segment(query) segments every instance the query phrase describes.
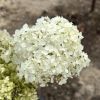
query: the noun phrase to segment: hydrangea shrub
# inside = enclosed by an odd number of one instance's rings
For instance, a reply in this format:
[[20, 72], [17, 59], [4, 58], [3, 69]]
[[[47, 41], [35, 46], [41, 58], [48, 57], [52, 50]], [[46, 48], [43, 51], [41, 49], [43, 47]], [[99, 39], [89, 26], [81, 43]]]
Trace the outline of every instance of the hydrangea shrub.
[[[4, 74], [4, 79], [1, 78], [2, 82], [7, 77], [11, 78], [9, 79], [12, 83], [13, 88], [10, 88], [13, 90], [18, 92], [13, 92], [19, 94], [15, 96], [11, 90], [11, 92], [15, 100], [21, 98], [21, 100], [33, 100], [33, 96], [35, 100], [37, 99], [36, 90], [36, 84], [38, 84], [39, 83], [41, 87], [45, 87], [48, 83], [48, 82], [53, 83], [55, 78], [58, 84], [61, 85], [66, 83], [68, 78], [71, 78], [76, 75], [79, 75], [80, 71], [85, 67], [89, 65], [90, 59], [89, 59], [87, 54], [83, 52], [83, 44], [82, 46], [81, 41], [83, 38], [82, 33], [78, 31], [77, 26], [75, 26], [65, 18], [57, 16], [51, 19], [47, 17], [43, 17], [37, 20], [36, 24], [31, 27], [30, 29], [26, 23], [20, 30], [16, 30], [12, 38], [5, 30], [3, 34], [0, 32], [0, 59], [3, 61], [0, 61], [1, 64], [6, 64], [6, 66], [9, 66], [9, 62], [12, 65], [14, 69], [12, 70], [7, 67], [6, 68], [1, 66], [0, 69], [3, 72], [8, 69], [10, 70], [9, 75]], [[12, 79], [12, 75], [13, 77], [17, 77], [17, 82], [15, 82], [13, 78]], [[0, 94], [1, 98], [3, 97]], [[15, 87], [18, 86], [17, 88]]]

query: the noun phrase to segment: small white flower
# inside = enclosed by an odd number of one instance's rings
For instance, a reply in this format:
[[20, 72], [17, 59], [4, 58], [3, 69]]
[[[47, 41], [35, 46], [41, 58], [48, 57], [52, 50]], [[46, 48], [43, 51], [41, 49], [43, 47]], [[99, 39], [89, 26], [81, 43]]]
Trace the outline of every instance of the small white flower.
[[2, 67], [1, 69], [1, 73], [3, 73], [5, 70], [6, 69]]

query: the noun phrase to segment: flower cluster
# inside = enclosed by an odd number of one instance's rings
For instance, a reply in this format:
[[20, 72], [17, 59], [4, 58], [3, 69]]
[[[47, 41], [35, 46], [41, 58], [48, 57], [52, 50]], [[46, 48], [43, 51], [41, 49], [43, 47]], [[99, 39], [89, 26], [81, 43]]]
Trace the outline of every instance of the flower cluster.
[[25, 82], [28, 83], [36, 82], [41, 84], [41, 86], [44, 86], [49, 82], [53, 83], [56, 76], [56, 81], [57, 81], [59, 85], [65, 84], [67, 79], [70, 77], [71, 78], [75, 75], [79, 75], [79, 74], [83, 67], [86, 67], [89, 63], [90, 61], [87, 54], [82, 51], [83, 50], [83, 46], [81, 44], [81, 39], [83, 39], [82, 33], [78, 31], [77, 27], [67, 20], [65, 18], [57, 16], [57, 17], [50, 19], [47, 17], [43, 17], [37, 20], [37, 22], [35, 26], [34, 24], [30, 29], [26, 23], [21, 30], [16, 30], [14, 35], [13, 42], [11, 42], [11, 45], [4, 55], [3, 59], [4, 58], [9, 57], [9, 59], [4, 59], [7, 63], [10, 61], [17, 65], [17, 69], [18, 73], [17, 74], [19, 77], [19, 79], [25, 78]]
[[[4, 31], [0, 31], [0, 63], [1, 63], [1, 58], [6, 60], [6, 61], [9, 61], [11, 59], [9, 58], [9, 54], [5, 54], [6, 50], [9, 49], [10, 45], [13, 40], [13, 38], [10, 36], [10, 34], [7, 32], [7, 30], [4, 30]], [[8, 57], [6, 56], [5, 55], [8, 55]], [[5, 55], [4, 55], [5, 54]]]
[[6, 79], [0, 80], [0, 100], [4, 100], [6, 97], [7, 100], [11, 100], [12, 98], [11, 97], [14, 86], [14, 83], [9, 81], [9, 77], [8, 76], [6, 77], [4, 78]]
[[12, 63], [8, 63], [10, 64], [4, 63], [6, 64], [0, 64], [0, 100], [5, 100], [3, 99], [12, 100], [13, 97], [13, 100], [37, 100], [36, 85], [36, 83], [28, 84], [26, 84], [24, 79], [22, 79], [20, 80], [17, 75], [16, 68], [16, 66]]
[[[21, 81], [17, 75], [16, 65], [10, 61], [11, 62], [6, 63], [3, 59], [5, 59], [7, 61], [10, 59], [8, 54], [7, 51], [9, 48], [10, 50], [10, 45], [13, 40], [13, 39], [5, 29], [4, 31], [0, 31], [0, 100], [13, 100], [11, 99], [16, 100], [37, 100], [36, 85], [36, 83], [28, 84], [26, 84], [24, 79], [22, 77]], [[6, 58], [7, 56], [8, 58], [8, 59]]]

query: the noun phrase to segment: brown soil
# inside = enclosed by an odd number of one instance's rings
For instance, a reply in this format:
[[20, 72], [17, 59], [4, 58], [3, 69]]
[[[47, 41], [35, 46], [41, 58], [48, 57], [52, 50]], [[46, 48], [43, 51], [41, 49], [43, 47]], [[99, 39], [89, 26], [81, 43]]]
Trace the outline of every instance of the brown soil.
[[91, 7], [91, 1], [87, 0], [0, 0], [0, 29], [7, 29], [10, 34], [14, 34], [14, 31], [21, 28], [23, 24], [28, 23], [29, 25], [30, 26], [34, 24], [35, 24], [37, 18], [41, 17], [42, 16], [48, 16], [51, 18], [57, 15], [63, 16], [74, 23], [76, 25], [78, 25], [80, 31], [82, 31], [85, 38], [82, 40], [82, 44], [85, 46], [84, 51], [88, 53], [89, 57], [91, 60], [91, 62], [89, 66], [82, 70], [79, 77], [74, 77], [73, 79], [69, 79], [67, 83], [65, 85], [59, 86], [55, 83], [53, 84], [49, 84], [49, 86], [44, 88], [38, 88], [38, 95], [40, 98], [44, 98], [46, 100], [100, 100], [100, 1], [98, 0], [97, 0], [96, 4], [95, 11], [91, 13], [89, 12]]

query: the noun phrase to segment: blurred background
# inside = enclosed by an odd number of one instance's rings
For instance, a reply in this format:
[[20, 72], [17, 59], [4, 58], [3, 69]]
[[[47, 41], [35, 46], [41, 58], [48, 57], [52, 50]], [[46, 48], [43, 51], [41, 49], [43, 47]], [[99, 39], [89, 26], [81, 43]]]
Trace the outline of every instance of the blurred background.
[[42, 98], [46, 100], [100, 100], [100, 0], [0, 0], [0, 30], [7, 29], [10, 34], [12, 35], [16, 29], [20, 29], [23, 25], [23, 24], [28, 23], [30, 27], [31, 26], [35, 24], [36, 20], [42, 16], [48, 16], [51, 18], [58, 15], [68, 19], [69, 21], [73, 22], [73, 24], [78, 26], [79, 32], [80, 30], [83, 34], [84, 38], [81, 43], [85, 46], [84, 51], [88, 54], [91, 61], [90, 65], [82, 70], [79, 77], [75, 77], [72, 79], [68, 79], [68, 82], [64, 85], [60, 86], [55, 83], [53, 84], [49, 84], [49, 86], [48, 87], [40, 88], [40, 87], [37, 89], [39, 98]]

